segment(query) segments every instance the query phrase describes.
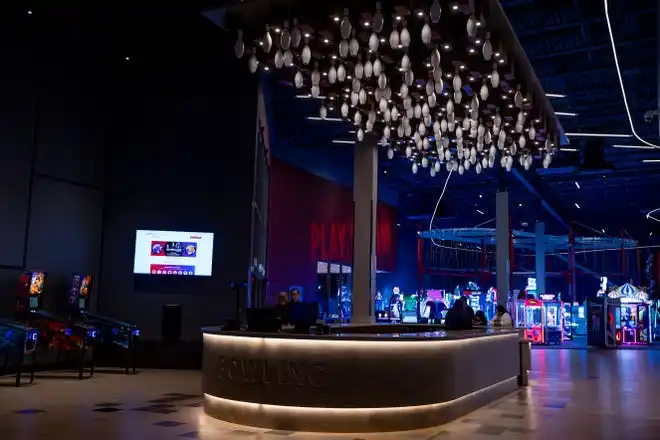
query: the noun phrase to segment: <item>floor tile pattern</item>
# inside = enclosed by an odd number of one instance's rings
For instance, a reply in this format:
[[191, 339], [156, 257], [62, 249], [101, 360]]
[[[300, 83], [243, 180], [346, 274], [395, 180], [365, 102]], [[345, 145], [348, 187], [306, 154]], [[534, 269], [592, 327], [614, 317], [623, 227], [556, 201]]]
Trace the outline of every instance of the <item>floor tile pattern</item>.
[[424, 430], [379, 434], [321, 434], [248, 428], [224, 423], [206, 416], [203, 412], [199, 373], [192, 371], [146, 371], [134, 376], [109, 375], [99, 374], [90, 380], [78, 381], [63, 375], [61, 379], [37, 376], [34, 386], [18, 388], [2, 386], [5, 379], [1, 377], [0, 420], [3, 440], [61, 439], [74, 440], [182, 439], [309, 440], [504, 440], [584, 440], [656, 440], [660, 439], [660, 414], [657, 410], [656, 398], [660, 393], [660, 350], [623, 350], [619, 351], [536, 349], [532, 352], [533, 368], [530, 387], [519, 390], [489, 405], [448, 424]]

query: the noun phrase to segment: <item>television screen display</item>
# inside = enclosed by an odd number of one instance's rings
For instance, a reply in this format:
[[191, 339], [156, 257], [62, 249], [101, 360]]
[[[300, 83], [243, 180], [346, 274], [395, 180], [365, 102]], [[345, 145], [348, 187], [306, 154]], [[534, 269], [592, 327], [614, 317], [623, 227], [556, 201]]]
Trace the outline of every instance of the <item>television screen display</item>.
[[136, 235], [134, 262], [134, 274], [138, 274], [190, 276], [212, 276], [213, 244], [214, 234], [193, 232], [137, 230]]

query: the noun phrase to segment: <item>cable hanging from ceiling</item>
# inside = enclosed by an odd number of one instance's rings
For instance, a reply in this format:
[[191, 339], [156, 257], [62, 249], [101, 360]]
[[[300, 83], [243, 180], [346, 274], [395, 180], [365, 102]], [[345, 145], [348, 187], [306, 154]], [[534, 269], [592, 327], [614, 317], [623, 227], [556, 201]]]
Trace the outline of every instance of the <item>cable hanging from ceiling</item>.
[[616, 44], [612, 28], [609, 12], [609, 0], [603, 0], [605, 17], [608, 29], [609, 37], [612, 48], [613, 56], [624, 103], [625, 108], [631, 131], [634, 137], [639, 141], [648, 146], [656, 149], [660, 149], [660, 145], [654, 144], [645, 140], [639, 136], [635, 129], [626, 93], [622, 74], [616, 48]]

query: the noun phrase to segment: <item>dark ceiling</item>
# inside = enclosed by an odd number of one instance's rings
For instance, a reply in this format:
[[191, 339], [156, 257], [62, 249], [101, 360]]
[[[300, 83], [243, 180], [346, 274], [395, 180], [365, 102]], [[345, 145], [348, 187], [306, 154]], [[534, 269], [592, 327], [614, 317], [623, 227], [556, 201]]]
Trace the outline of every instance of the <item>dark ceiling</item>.
[[[641, 145], [635, 138], [614, 138], [569, 136], [568, 143], [549, 169], [543, 169], [538, 161], [531, 170], [516, 169], [511, 173], [503, 173], [496, 167], [477, 176], [474, 172], [452, 176], [439, 211], [438, 227], [470, 227], [494, 217], [494, 195], [500, 185], [510, 192], [513, 223], [518, 227], [526, 222], [531, 228], [536, 220], [546, 221], [550, 230], [559, 234], [567, 232], [565, 225], [574, 221], [582, 225], [576, 229], [582, 233], [619, 236], [623, 232], [644, 243], [656, 225], [644, 213], [660, 206], [660, 163], [643, 163], [645, 159], [660, 159], [660, 152], [651, 149], [614, 147], [613, 145]], [[631, 131], [616, 71], [602, 0], [578, 1], [500, 0], [545, 91], [553, 96], [551, 102], [566, 133], [605, 133], [631, 135]], [[349, 123], [309, 120], [305, 117], [318, 115], [319, 101], [297, 97], [295, 89], [278, 84], [274, 78], [266, 78], [275, 155], [346, 184], [351, 182], [351, 144], [335, 144], [332, 140], [353, 140]], [[650, 123], [645, 121], [644, 113], [658, 109], [658, 74], [657, 3], [640, 0], [610, 1], [609, 11], [634, 128], [642, 138], [653, 143], [660, 143], [657, 116]], [[399, 208], [410, 221], [421, 222], [433, 209], [448, 175], [444, 171], [432, 178], [426, 169], [413, 176], [407, 160], [388, 160], [383, 154], [380, 189], [387, 200], [398, 194]]]
[[[617, 148], [612, 145], [641, 145], [635, 138], [587, 138], [570, 136], [570, 142], [546, 171], [537, 162], [530, 171], [515, 168], [512, 173], [500, 172], [498, 167], [481, 173], [453, 174], [439, 210], [438, 227], [470, 227], [494, 218], [494, 194], [501, 185], [510, 192], [513, 223], [516, 228], [531, 227], [536, 220], [545, 220], [551, 233], [559, 234], [567, 232], [562, 224], [574, 221], [592, 228], [592, 235], [604, 230], [607, 235], [620, 236], [622, 231], [643, 242], [660, 236], [660, 228], [650, 237], [657, 223], [644, 217], [647, 211], [660, 207], [660, 163], [643, 163], [644, 159], [660, 159], [660, 154], [653, 149]], [[550, 99], [555, 111], [577, 116], [558, 116], [566, 133], [581, 132], [631, 134], [614, 63], [602, 0], [500, 0], [547, 94], [563, 96]], [[222, 1], [186, 1], [184, 10], [173, 3], [157, 8], [114, 9], [89, 7], [84, 11], [65, 11], [53, 4], [48, 11], [39, 6], [28, 18], [28, 9], [2, 13], [5, 33], [27, 20], [43, 26], [37, 42], [58, 48], [68, 47], [91, 62], [103, 58], [138, 64], [157, 57], [165, 70], [173, 66], [203, 69], [202, 65], [189, 66], [195, 60], [185, 54], [195, 51], [210, 56], [233, 58], [232, 50], [222, 43], [221, 32], [198, 13], [206, 8], [221, 6]], [[318, 116], [319, 101], [296, 98], [295, 88], [280, 85], [273, 75], [264, 77], [274, 153], [290, 162], [348, 185], [352, 182], [352, 144], [336, 144], [331, 141], [355, 139], [348, 123], [307, 120], [306, 116]], [[660, 144], [658, 118], [645, 122], [644, 113], [658, 110], [658, 72], [657, 3], [645, 0], [609, 1], [612, 25], [635, 129], [643, 139]], [[386, 200], [398, 203], [402, 216], [412, 223], [427, 221], [448, 175], [444, 170], [433, 178], [423, 169], [413, 176], [408, 160], [381, 158], [380, 192]], [[18, 47], [28, 41], [4, 38], [4, 42]], [[118, 69], [115, 64], [107, 63], [108, 69]], [[117, 71], [108, 70], [108, 78]], [[338, 15], [343, 6], [338, 3]]]

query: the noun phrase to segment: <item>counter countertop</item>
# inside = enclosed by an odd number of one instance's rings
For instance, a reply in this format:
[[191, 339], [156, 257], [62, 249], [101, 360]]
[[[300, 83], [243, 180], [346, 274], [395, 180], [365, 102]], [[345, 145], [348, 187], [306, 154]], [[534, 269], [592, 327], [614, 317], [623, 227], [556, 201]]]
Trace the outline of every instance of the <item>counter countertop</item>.
[[[224, 330], [220, 327], [202, 327], [202, 334], [241, 337], [268, 338], [295, 339], [326, 340], [331, 340], [386, 341], [435, 340], [454, 340], [469, 339], [502, 335], [514, 334], [518, 334], [519, 330], [511, 328], [489, 328], [465, 330], [438, 330], [430, 332], [406, 333], [363, 333], [337, 332], [337, 328], [332, 328], [335, 333], [322, 335], [312, 334], [305, 334], [284, 332], [276, 333], [264, 333], [244, 331], [236, 331]], [[374, 325], [376, 331], [378, 325]]]

